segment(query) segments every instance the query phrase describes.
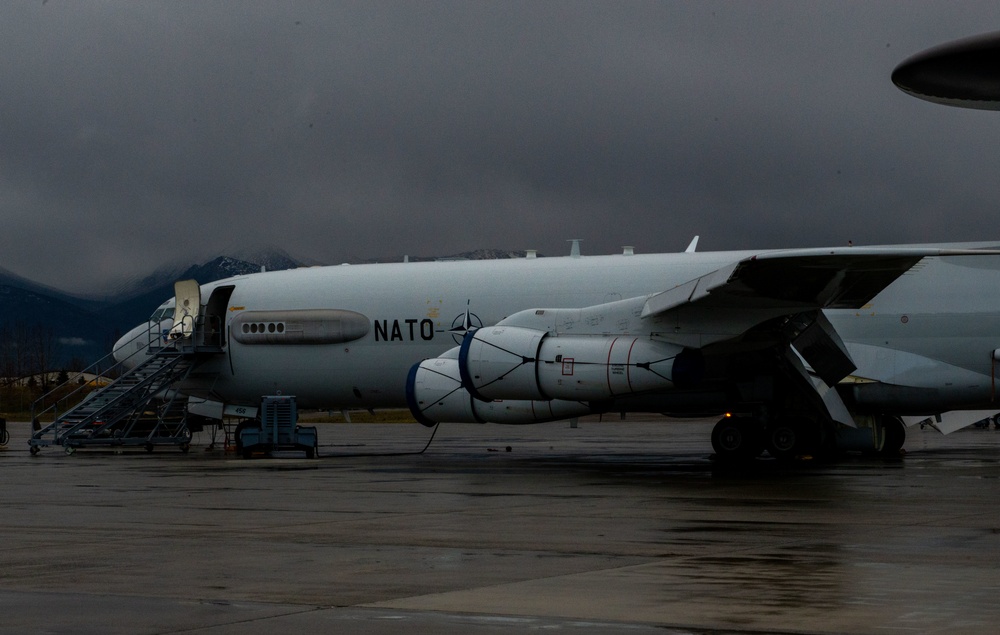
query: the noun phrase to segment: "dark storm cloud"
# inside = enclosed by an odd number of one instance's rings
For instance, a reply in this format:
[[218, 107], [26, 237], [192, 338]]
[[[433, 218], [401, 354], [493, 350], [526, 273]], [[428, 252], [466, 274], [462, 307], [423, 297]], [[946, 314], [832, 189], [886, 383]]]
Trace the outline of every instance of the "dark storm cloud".
[[531, 248], [563, 254], [566, 238], [583, 237], [585, 253], [608, 252], [630, 243], [645, 251], [682, 249], [695, 233], [707, 249], [994, 238], [1000, 117], [920, 103], [892, 88], [888, 73], [909, 54], [947, 40], [995, 29], [1000, 13], [993, 3], [922, 3], [497, 2], [75, 3], [52, 1], [6, 5], [0, 25], [0, 266], [66, 289], [89, 290], [128, 274], [249, 245], [274, 244], [300, 257], [332, 262], [375, 256], [448, 253], [480, 247]]

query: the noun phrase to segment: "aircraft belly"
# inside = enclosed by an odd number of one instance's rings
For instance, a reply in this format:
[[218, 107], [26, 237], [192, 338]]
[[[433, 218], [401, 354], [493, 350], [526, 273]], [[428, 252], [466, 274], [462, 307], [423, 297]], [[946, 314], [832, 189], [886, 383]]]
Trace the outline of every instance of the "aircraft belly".
[[[831, 312], [829, 316], [833, 325], [846, 343], [859, 369], [857, 374], [863, 378], [915, 385], [938, 381], [933, 377], [921, 378], [922, 374], [929, 371], [934, 375], [933, 367], [955, 369], [989, 377], [991, 373], [991, 352], [1000, 347], [1000, 316], [991, 314], [927, 314], [915, 313], [866, 315], [861, 312]], [[953, 381], [964, 381], [960, 376]]]
[[303, 408], [405, 407], [405, 382], [410, 366], [421, 359], [439, 353], [440, 346], [431, 347], [408, 343], [399, 345], [413, 349], [412, 355], [400, 355], [396, 346], [367, 344], [352, 346], [332, 345], [296, 346], [242, 346], [234, 343], [231, 349], [232, 365], [220, 374], [214, 391], [228, 403], [256, 403], [262, 395], [281, 394], [296, 395], [298, 404]]
[[858, 367], [854, 375], [862, 379], [906, 386], [942, 388], [953, 385], [969, 387], [988, 385], [990, 381], [990, 376], [946, 363], [939, 360], [901, 350], [855, 343], [847, 343], [848, 350]]
[[860, 411], [890, 413], [897, 415], [923, 415], [936, 414], [951, 410], [961, 410], [975, 408], [996, 408], [989, 391], [981, 387], [971, 388], [956, 386], [941, 388], [927, 388], [878, 383], [865, 383], [849, 386], [846, 399]]
[[831, 322], [842, 337], [857, 368], [851, 380], [857, 382], [848, 389], [852, 401], [863, 409], [893, 412], [897, 414], [941, 412], [953, 408], [987, 407], [994, 399], [995, 385], [991, 363], [992, 351], [1000, 346], [1000, 318], [994, 313], [894, 312], [884, 311], [886, 305], [876, 301], [873, 306], [857, 311], [837, 311], [829, 313]]

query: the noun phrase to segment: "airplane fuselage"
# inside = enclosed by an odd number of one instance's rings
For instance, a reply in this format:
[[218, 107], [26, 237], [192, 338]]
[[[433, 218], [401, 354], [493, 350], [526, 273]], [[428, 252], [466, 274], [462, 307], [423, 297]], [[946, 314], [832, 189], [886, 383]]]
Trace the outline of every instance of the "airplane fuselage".
[[956, 429], [975, 420], [970, 411], [997, 410], [995, 368], [1000, 340], [1000, 257], [991, 244], [658, 254], [331, 266], [252, 274], [200, 285], [182, 282], [187, 294], [162, 305], [155, 316], [182, 302], [174, 317], [138, 326], [115, 345], [117, 358], [141, 360], [146, 346], [188, 341], [204, 344], [197, 368], [174, 388], [182, 394], [223, 405], [227, 413], [252, 417], [263, 395], [295, 395], [300, 408], [363, 409], [408, 407], [421, 424], [443, 421], [530, 423], [603, 412], [651, 411], [683, 415], [740, 412], [734, 419], [721, 418], [713, 433], [713, 448], [726, 459], [753, 456], [763, 448], [780, 459], [822, 447], [873, 449], [891, 454], [904, 443], [904, 423], [943, 413], [941, 428]]
[[[416, 363], [459, 345], [466, 330], [494, 324], [523, 309], [588, 307], [653, 294], [675, 287], [759, 252], [705, 252], [699, 253], [606, 256], [330, 266], [253, 274], [202, 285], [202, 302], [212, 304], [213, 291], [225, 289], [224, 304], [214, 307], [225, 332], [221, 354], [209, 359], [187, 385], [188, 391], [232, 404], [256, 404], [264, 394], [295, 394], [303, 407], [329, 409], [404, 407], [407, 372]], [[890, 408], [899, 413], [940, 411], [945, 408], [989, 407], [993, 397], [993, 352], [1000, 344], [1000, 300], [990, 291], [1000, 285], [1000, 257], [992, 256], [927, 258], [886, 288], [866, 306], [856, 310], [826, 310], [826, 314], [846, 344], [857, 367], [856, 403], [868, 409]], [[325, 310], [349, 311], [365, 323], [362, 337], [318, 343], [287, 343], [279, 337], [240, 338], [238, 328], [247, 329], [247, 315], [280, 316], [285, 312]], [[608, 332], [622, 332], [621, 325], [608, 325]], [[641, 332], [641, 319], [629, 327]], [[260, 323], [262, 333], [271, 325]]]
[[367, 317], [370, 328], [363, 338], [342, 343], [306, 346], [271, 344], [243, 344], [230, 336], [225, 357], [211, 361], [219, 373], [212, 389], [228, 402], [256, 404], [262, 394], [293, 393], [304, 407], [333, 408], [405, 407], [405, 379], [411, 366], [422, 359], [434, 357], [459, 344], [465, 329], [492, 325], [514, 312], [537, 307], [556, 308], [589, 306], [657, 292], [714, 269], [733, 255], [700, 254], [674, 255], [614, 256], [336, 266], [265, 273], [218, 282], [204, 287], [203, 296], [208, 297], [213, 287], [234, 285], [227, 312], [227, 327], [243, 311], [281, 311], [325, 308], [351, 310]]

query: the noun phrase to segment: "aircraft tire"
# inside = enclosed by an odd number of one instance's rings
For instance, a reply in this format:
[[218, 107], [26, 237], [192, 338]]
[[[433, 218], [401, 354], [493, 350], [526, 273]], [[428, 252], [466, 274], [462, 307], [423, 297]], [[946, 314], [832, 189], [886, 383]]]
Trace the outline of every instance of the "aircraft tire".
[[799, 453], [802, 443], [800, 427], [789, 420], [780, 420], [768, 426], [765, 438], [768, 453], [778, 461], [790, 461]]
[[780, 461], [788, 461], [800, 456], [814, 457], [821, 454], [823, 450], [823, 431], [819, 423], [807, 417], [783, 417], [768, 425], [765, 436], [765, 443], [769, 454], [774, 458]]
[[901, 450], [906, 438], [906, 429], [904, 424], [899, 418], [891, 416], [883, 416], [881, 422], [883, 434], [883, 442], [879, 452], [882, 456], [899, 456]]
[[761, 452], [761, 443], [760, 426], [754, 419], [747, 417], [724, 417], [714, 427], [712, 433], [712, 445], [718, 459], [726, 461], [738, 461], [752, 459]]
[[255, 420], [246, 420], [239, 423], [236, 427], [234, 433], [234, 443], [237, 454], [243, 454], [243, 447], [241, 437], [241, 432], [246, 428], [260, 424]]

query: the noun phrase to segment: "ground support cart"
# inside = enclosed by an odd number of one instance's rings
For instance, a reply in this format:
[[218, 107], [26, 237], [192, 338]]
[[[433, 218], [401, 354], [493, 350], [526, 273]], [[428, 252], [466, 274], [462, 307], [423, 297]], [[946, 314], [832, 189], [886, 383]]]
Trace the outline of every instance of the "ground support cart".
[[237, 430], [237, 446], [244, 458], [251, 458], [254, 453], [267, 453], [286, 450], [303, 451], [307, 458], [314, 458], [317, 452], [318, 442], [317, 428], [313, 426], [297, 426], [297, 410], [294, 396], [262, 396], [259, 419], [241, 424]]

